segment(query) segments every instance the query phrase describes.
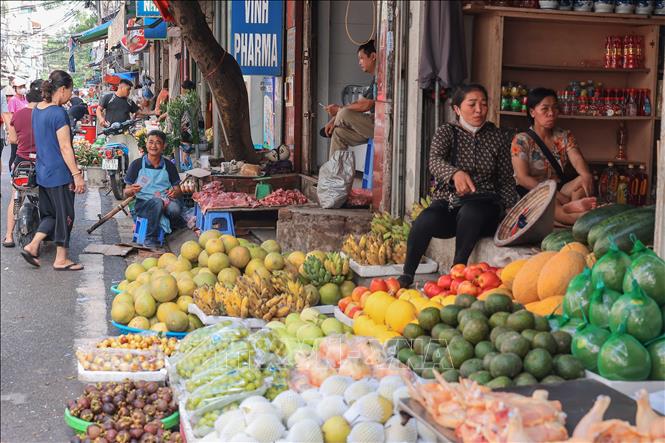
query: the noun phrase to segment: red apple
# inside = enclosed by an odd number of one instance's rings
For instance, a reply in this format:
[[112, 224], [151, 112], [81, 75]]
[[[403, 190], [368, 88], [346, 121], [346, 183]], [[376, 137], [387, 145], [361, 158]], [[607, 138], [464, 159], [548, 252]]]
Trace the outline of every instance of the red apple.
[[497, 287], [501, 284], [501, 280], [494, 272], [488, 271], [481, 274], [477, 277], [477, 282], [479, 286], [482, 290], [492, 289]]
[[437, 286], [445, 290], [449, 289], [452, 282], [452, 277], [448, 274], [449, 275], [444, 275], [440, 276], [437, 282]]
[[443, 289], [439, 287], [435, 281], [427, 281], [423, 287], [423, 291], [428, 298], [431, 298], [437, 295], [442, 292], [443, 292]]
[[355, 319], [363, 313], [363, 310], [358, 307], [354, 307], [349, 311], [349, 315], [347, 315], [353, 319]]
[[369, 289], [372, 293], [380, 291], [388, 292], [388, 287], [385, 280], [376, 278], [371, 281], [371, 283]]
[[463, 278], [456, 278], [451, 282], [450, 291], [452, 293], [457, 294], [459, 285], [465, 281]]
[[481, 274], [483, 273], [483, 271], [479, 266], [474, 265], [466, 267], [464, 274], [464, 278], [468, 281], [472, 281]]
[[399, 281], [394, 277], [392, 277], [385, 280], [388, 290], [388, 292], [392, 295], [394, 295], [398, 292], [401, 287]]
[[339, 300], [338, 304], [338, 308], [343, 312], [345, 312], [347, 307], [352, 303], [352, 297], [351, 299], [350, 295]]
[[475, 296], [477, 296], [480, 292], [479, 288], [474, 285], [473, 282], [469, 281], [462, 281], [464, 282], [460, 283], [457, 289], [457, 294], [465, 294]]
[[484, 262], [480, 262], [475, 265], [483, 270], [483, 272], [488, 270], [490, 267], [490, 265], [488, 263]]
[[359, 308], [359, 306], [354, 302], [349, 302], [344, 311], [345, 315], [350, 316], [349, 312], [354, 308]]
[[464, 278], [464, 273], [466, 266], [463, 264], [455, 264], [451, 269], [450, 274], [454, 279], [463, 278]]
[[351, 297], [355, 302], [359, 302], [362, 295], [369, 290], [367, 287], [362, 286], [358, 286], [351, 292]]

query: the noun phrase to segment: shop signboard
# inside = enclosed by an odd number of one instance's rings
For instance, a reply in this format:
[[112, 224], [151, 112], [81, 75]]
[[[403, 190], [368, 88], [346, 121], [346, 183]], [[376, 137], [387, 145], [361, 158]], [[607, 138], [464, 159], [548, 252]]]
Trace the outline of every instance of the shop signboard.
[[145, 28], [143, 29], [145, 38], [148, 40], [165, 40], [167, 37], [167, 25], [166, 21], [161, 21], [154, 27], [149, 27], [156, 21], [161, 19], [157, 18], [143, 18]]
[[232, 0], [232, 54], [241, 68], [243, 75], [272, 76], [280, 76], [282, 71], [283, 26], [284, 8], [284, 2], [280, 0]]
[[160, 11], [152, 0], [136, 0], [136, 17], [160, 17]]

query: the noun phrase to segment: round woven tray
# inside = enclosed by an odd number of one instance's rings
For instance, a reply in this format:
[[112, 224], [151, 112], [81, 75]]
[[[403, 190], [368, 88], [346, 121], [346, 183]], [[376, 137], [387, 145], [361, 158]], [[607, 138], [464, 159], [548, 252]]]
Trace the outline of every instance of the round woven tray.
[[[543, 238], [552, 231], [554, 223], [554, 216], [556, 185], [555, 180], [547, 180], [533, 189], [520, 200], [508, 213], [498, 227], [493, 240], [497, 246], [506, 246], [522, 244], [540, 243]], [[525, 226], [516, 230], [514, 228], [521, 214], [524, 214], [527, 222]]]

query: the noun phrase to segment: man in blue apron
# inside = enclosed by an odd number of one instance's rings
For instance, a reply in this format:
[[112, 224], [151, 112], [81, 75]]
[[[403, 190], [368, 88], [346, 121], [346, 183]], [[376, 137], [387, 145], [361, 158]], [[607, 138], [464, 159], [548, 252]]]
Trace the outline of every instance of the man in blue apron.
[[124, 191], [125, 197], [136, 196], [135, 216], [144, 218], [148, 220], [148, 226], [145, 247], [159, 247], [158, 239], [160, 227], [167, 234], [171, 232], [171, 225], [181, 225], [182, 200], [181, 199], [180, 179], [175, 165], [162, 156], [166, 141], [165, 132], [154, 130], [147, 134], [146, 145], [147, 154], [131, 163], [124, 180], [127, 185]]

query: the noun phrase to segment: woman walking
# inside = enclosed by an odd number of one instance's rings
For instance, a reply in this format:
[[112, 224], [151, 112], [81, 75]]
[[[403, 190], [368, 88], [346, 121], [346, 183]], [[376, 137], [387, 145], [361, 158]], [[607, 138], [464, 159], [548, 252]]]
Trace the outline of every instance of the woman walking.
[[53, 268], [57, 270], [75, 271], [82, 270], [83, 266], [70, 260], [68, 253], [71, 231], [75, 217], [74, 204], [75, 193], [85, 193], [85, 185], [82, 174], [77, 165], [71, 142], [69, 120], [66, 110], [61, 106], [69, 101], [72, 94], [73, 80], [69, 74], [61, 70], [54, 70], [42, 85], [43, 100], [32, 111], [32, 124], [37, 154], [36, 168], [37, 182], [39, 186], [39, 205], [41, 220], [39, 227], [32, 241], [20, 253], [28, 263], [36, 267], [40, 267], [39, 250], [41, 242], [46, 239], [52, 240], [57, 248]]

